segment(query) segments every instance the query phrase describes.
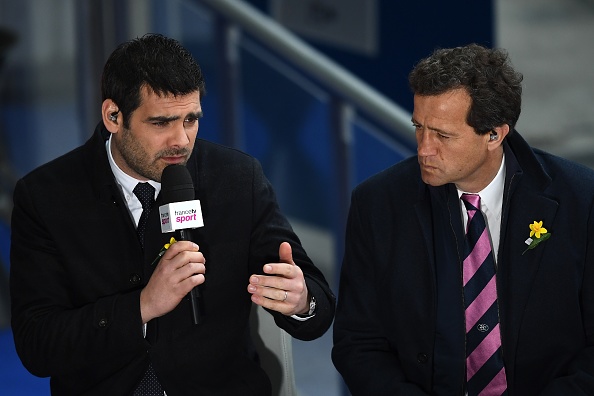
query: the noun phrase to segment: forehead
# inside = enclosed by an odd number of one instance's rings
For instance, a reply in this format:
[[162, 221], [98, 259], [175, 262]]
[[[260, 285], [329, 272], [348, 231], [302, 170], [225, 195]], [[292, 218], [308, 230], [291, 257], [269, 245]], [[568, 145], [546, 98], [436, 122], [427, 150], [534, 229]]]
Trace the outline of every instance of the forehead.
[[425, 123], [430, 122], [439, 122], [466, 123], [467, 116], [471, 103], [470, 95], [463, 89], [456, 89], [437, 95], [414, 95], [414, 105], [413, 118], [419, 122]]
[[143, 108], [145, 110], [162, 109], [170, 109], [172, 110], [177, 108], [190, 111], [200, 111], [200, 94], [198, 90], [185, 95], [174, 95], [170, 93], [164, 94], [158, 94], [148, 87], [142, 87], [140, 94], [141, 99], [139, 109]]

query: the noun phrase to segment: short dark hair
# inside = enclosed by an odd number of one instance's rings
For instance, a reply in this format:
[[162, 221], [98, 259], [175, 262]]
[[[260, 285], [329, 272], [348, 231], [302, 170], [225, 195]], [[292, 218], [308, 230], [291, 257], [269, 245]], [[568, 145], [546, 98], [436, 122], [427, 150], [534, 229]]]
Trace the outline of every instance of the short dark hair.
[[184, 95], [199, 91], [201, 100], [206, 93], [204, 78], [200, 67], [190, 52], [177, 41], [159, 34], [148, 34], [141, 37], [120, 44], [112, 53], [105, 64], [101, 80], [102, 101], [110, 99], [116, 103], [122, 115], [124, 127], [129, 128], [129, 117], [140, 105], [141, 98], [140, 93], [142, 87], [149, 88], [158, 95]]
[[522, 74], [514, 70], [509, 59], [507, 52], [501, 49], [491, 49], [475, 44], [448, 49], [437, 49], [428, 57], [420, 61], [409, 74], [409, 84], [414, 94], [424, 96], [438, 95], [454, 89], [465, 89], [471, 97], [471, 105], [467, 117], [467, 123], [474, 128], [478, 134], [484, 134], [503, 124], [508, 124], [511, 131], [515, 127], [521, 111], [522, 82], [523, 78]]

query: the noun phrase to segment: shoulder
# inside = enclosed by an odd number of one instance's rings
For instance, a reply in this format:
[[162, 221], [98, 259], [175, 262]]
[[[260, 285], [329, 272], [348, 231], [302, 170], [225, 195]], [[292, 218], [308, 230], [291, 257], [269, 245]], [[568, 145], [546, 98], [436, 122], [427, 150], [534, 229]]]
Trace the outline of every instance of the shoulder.
[[53, 190], [59, 189], [61, 185], [68, 184], [74, 182], [79, 183], [81, 179], [89, 177], [87, 171], [86, 163], [85, 159], [88, 158], [83, 145], [48, 162], [37, 167], [21, 178], [21, 180], [29, 184], [40, 188], [44, 186], [49, 186]]
[[258, 184], [265, 180], [264, 172], [260, 163], [256, 158], [240, 150], [232, 148], [216, 143], [200, 139], [196, 141], [192, 155], [188, 161], [187, 166], [195, 184], [205, 188], [209, 188], [241, 190], [253, 185]]
[[583, 191], [594, 192], [594, 170], [584, 165], [578, 163], [538, 149], [534, 149], [534, 153], [544, 170], [551, 178], [553, 186], [557, 185], [567, 189], [576, 189]]
[[238, 149], [233, 148], [217, 143], [201, 139], [197, 139], [193, 151], [192, 157], [200, 162], [207, 162], [208, 160], [221, 161], [231, 161], [233, 162], [238, 161], [241, 163], [249, 163], [257, 161], [254, 157]]
[[370, 199], [373, 197], [388, 199], [404, 199], [418, 196], [419, 188], [422, 184], [417, 157], [413, 156], [403, 160], [371, 176], [355, 187], [353, 193], [361, 198]]
[[252, 156], [240, 150], [202, 139], [197, 139], [194, 148], [192, 155], [189, 160], [187, 165], [191, 173], [199, 174], [206, 177], [208, 173], [215, 173], [219, 178], [224, 175], [231, 174], [242, 176], [248, 176], [256, 171], [261, 172], [261, 166], [258, 160]]
[[557, 192], [562, 191], [574, 191], [582, 189], [586, 189], [589, 191], [594, 191], [594, 170], [578, 163], [530, 146], [516, 130], [513, 134], [506, 139], [510, 152], [518, 163], [522, 171], [527, 177], [523, 177], [523, 181], [529, 188], [544, 189]]
[[34, 182], [35, 185], [50, 185], [55, 190], [57, 186], [64, 184], [80, 183], [81, 180], [90, 180], [97, 179], [101, 173], [103, 176], [109, 168], [105, 146], [105, 139], [97, 129], [94, 134], [82, 145], [46, 163], [39, 166], [28, 173], [22, 179], [29, 182]]

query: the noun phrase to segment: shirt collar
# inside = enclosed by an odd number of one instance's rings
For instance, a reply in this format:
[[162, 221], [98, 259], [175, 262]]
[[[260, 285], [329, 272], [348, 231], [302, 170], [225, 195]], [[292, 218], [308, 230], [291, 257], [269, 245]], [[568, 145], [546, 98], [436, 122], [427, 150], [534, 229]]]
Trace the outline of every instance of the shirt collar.
[[[494, 179], [481, 191], [477, 193], [481, 198], [481, 208], [485, 213], [485, 209], [492, 212], [496, 216], [500, 215], [502, 208], [503, 196], [505, 177], [505, 153], [502, 157], [501, 165]], [[465, 192], [458, 189], [458, 194], [459, 198]]]

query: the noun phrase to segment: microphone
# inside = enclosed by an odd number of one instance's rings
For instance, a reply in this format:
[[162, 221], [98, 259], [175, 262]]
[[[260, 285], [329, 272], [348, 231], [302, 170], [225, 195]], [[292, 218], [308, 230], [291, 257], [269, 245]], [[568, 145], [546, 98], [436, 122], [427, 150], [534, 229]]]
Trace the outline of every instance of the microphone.
[[[185, 166], [176, 164], [165, 167], [162, 173], [161, 182], [161, 194], [165, 204], [159, 207], [162, 233], [176, 232], [176, 239], [182, 241], [191, 240], [190, 230], [196, 228], [204, 226], [203, 221], [200, 201], [195, 199], [195, 193], [192, 179], [188, 170]], [[200, 320], [199, 293], [198, 287], [194, 287], [190, 293], [190, 298], [192, 310], [192, 318], [194, 324], [199, 324]]]

